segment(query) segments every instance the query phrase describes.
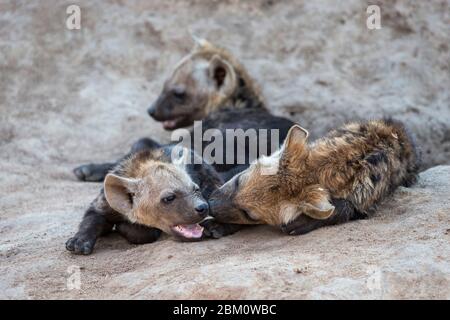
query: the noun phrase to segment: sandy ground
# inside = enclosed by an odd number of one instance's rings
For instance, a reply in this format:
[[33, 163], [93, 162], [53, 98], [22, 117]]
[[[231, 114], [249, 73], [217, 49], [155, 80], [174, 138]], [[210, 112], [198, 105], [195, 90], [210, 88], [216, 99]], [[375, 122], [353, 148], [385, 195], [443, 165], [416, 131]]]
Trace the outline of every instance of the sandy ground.
[[[192, 45], [188, 35], [190, 30], [235, 52], [262, 86], [273, 112], [293, 118], [310, 130], [314, 138], [348, 120], [390, 115], [405, 121], [417, 137], [424, 154], [424, 169], [440, 164], [450, 164], [450, 1], [376, 1], [382, 9], [382, 29], [370, 31], [365, 27], [365, 1], [346, 1], [345, 5], [331, 1], [101, 1], [10, 1], [0, 0], [0, 298], [445, 298], [450, 299], [450, 230], [450, 166], [428, 169], [414, 188], [400, 190], [384, 204], [375, 218], [322, 229], [301, 237], [288, 237], [273, 229], [265, 227], [252, 228], [221, 240], [196, 243], [179, 243], [167, 238], [150, 245], [132, 246], [116, 235], [101, 239], [92, 256], [73, 256], [64, 250], [65, 240], [74, 233], [84, 210], [99, 190], [100, 184], [78, 183], [70, 172], [73, 167], [86, 162], [110, 160], [119, 157], [138, 137], [149, 136], [168, 142], [169, 134], [145, 114], [146, 107], [155, 99], [170, 68]], [[82, 30], [72, 31], [65, 29], [66, 6], [78, 2], [82, 11]], [[68, 290], [69, 266], [80, 267], [81, 288]]]

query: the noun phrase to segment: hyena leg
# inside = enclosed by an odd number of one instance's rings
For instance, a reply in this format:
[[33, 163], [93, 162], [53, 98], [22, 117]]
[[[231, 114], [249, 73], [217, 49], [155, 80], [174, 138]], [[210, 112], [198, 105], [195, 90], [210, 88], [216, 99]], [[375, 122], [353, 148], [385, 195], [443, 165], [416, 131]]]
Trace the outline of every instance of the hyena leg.
[[158, 229], [145, 226], [137, 224], [133, 224], [128, 222], [121, 222], [116, 225], [116, 229], [118, 233], [128, 240], [131, 244], [140, 244], [151, 243], [157, 240], [160, 236], [162, 232]]
[[78, 180], [82, 181], [95, 182], [99, 182], [103, 181], [108, 172], [113, 169], [116, 164], [114, 161], [114, 163], [90, 164], [82, 165], [74, 169], [73, 172], [78, 179]]
[[244, 227], [243, 225], [218, 223], [211, 219], [212, 220], [207, 220], [201, 223], [201, 224], [204, 228], [203, 234], [203, 238], [211, 238], [218, 239], [224, 236], [230, 235], [240, 230]]
[[326, 220], [319, 220], [311, 218], [303, 214], [302, 214], [297, 218], [287, 224], [281, 225], [281, 230], [285, 233], [289, 235], [300, 235], [305, 234], [311, 231], [327, 225]]
[[[81, 181], [95, 182], [99, 182], [103, 181], [108, 172], [112, 170], [116, 165], [119, 161], [118, 162], [114, 162], [98, 164], [90, 164], [82, 165], [74, 169], [73, 172], [77, 178]], [[160, 146], [160, 144], [153, 140], [148, 138], [142, 138], [132, 145], [130, 152], [124, 157], [122, 159], [127, 157], [133, 154], [144, 150], [156, 148]]]
[[408, 172], [405, 177], [403, 183], [402, 181], [402, 186], [406, 187], [410, 187], [416, 183], [418, 179], [417, 173], [415, 172]]
[[154, 149], [157, 148], [161, 147], [161, 145], [157, 142], [152, 139], [148, 138], [142, 138], [140, 139], [132, 145], [131, 149], [129, 154], [133, 154], [141, 151]]
[[355, 219], [360, 219], [366, 216], [358, 212], [350, 202], [346, 200], [342, 199], [333, 199], [332, 202], [335, 207], [335, 212], [330, 218], [322, 220], [314, 219], [308, 216], [301, 214], [298, 218], [291, 222], [287, 224], [281, 226], [281, 230], [286, 233], [290, 235], [300, 235], [305, 234], [311, 231], [327, 225], [334, 225], [347, 222], [347, 221]]
[[104, 213], [95, 209], [92, 205], [85, 214], [81, 223], [80, 224], [78, 232], [71, 238], [66, 242], [66, 249], [74, 253], [87, 255], [92, 253], [94, 246], [96, 242], [97, 238], [111, 231], [113, 226], [113, 224], [107, 220]]

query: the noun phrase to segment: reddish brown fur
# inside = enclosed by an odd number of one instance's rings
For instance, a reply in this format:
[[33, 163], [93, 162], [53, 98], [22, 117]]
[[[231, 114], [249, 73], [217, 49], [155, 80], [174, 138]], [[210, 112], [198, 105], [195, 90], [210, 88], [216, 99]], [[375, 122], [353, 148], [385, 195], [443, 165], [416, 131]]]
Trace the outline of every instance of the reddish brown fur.
[[[409, 185], [415, 181], [418, 168], [418, 160], [413, 143], [402, 124], [388, 120], [378, 120], [365, 123], [352, 123], [331, 132], [325, 137], [311, 144], [307, 144], [307, 132], [298, 126], [292, 128], [281, 151], [277, 154], [259, 160], [247, 170], [235, 177], [213, 194], [210, 200], [211, 208], [218, 221], [238, 223], [262, 223], [285, 226], [293, 223], [299, 218], [308, 220], [301, 223], [312, 223], [318, 220], [324, 220], [320, 225], [331, 224], [366, 216], [383, 199], [399, 185]], [[276, 174], [261, 174], [271, 166], [276, 169]]]

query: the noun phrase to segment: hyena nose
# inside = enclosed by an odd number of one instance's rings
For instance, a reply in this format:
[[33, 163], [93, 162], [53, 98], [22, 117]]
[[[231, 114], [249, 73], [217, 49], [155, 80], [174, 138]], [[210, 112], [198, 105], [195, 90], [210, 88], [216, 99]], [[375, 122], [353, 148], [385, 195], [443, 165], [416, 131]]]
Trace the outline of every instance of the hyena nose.
[[153, 117], [154, 117], [155, 113], [156, 113], [156, 109], [154, 105], [151, 105], [148, 109], [147, 111], [150, 116]]
[[208, 204], [207, 203], [203, 203], [201, 204], [196, 206], [195, 209], [198, 214], [202, 216], [202, 217], [207, 215], [209, 210]]

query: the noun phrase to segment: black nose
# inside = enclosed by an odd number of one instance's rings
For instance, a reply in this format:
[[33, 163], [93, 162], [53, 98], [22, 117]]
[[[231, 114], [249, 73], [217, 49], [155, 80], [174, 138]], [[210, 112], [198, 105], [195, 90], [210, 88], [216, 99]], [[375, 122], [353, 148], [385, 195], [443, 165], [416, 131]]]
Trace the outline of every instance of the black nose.
[[150, 116], [153, 117], [154, 117], [155, 113], [156, 109], [155, 111], [155, 106], [153, 105], [149, 107], [147, 111]]
[[208, 209], [208, 205], [207, 203], [203, 203], [195, 207], [196, 213], [197, 211], [200, 215], [205, 216], [207, 215], [208, 211], [209, 207]]

